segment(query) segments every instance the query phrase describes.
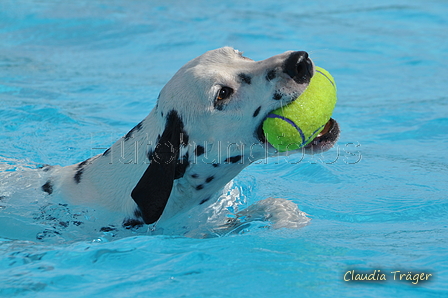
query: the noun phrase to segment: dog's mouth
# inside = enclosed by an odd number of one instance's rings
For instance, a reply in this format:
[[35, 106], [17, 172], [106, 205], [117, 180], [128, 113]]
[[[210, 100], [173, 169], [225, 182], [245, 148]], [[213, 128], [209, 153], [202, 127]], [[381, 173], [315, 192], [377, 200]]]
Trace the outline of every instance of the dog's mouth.
[[[321, 153], [326, 151], [332, 148], [337, 141], [339, 137], [340, 131], [337, 121], [332, 118], [331, 117], [325, 125], [323, 130], [319, 133], [317, 137], [312, 140], [309, 144], [300, 149], [304, 151], [304, 153], [311, 154]], [[256, 134], [260, 142], [267, 146], [271, 146], [267, 141], [262, 128], [263, 124], [262, 122], [257, 129]]]
[[332, 118], [331, 117], [321, 132], [317, 137], [313, 139], [313, 141], [304, 147], [305, 153], [310, 154], [321, 153], [326, 151], [332, 148], [337, 141], [339, 137], [340, 131], [337, 121]]

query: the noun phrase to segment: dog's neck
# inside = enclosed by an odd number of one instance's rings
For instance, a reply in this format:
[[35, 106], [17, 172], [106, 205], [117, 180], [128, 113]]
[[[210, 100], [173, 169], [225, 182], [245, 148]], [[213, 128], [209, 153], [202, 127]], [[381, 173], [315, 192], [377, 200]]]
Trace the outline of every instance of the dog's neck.
[[[156, 155], [155, 151], [166, 129], [167, 124], [162, 121], [160, 114], [155, 107], [145, 119], [103, 153], [78, 164], [63, 168], [60, 181], [60, 194], [66, 197], [70, 201], [83, 204], [90, 204], [103, 206], [113, 211], [122, 212], [125, 218], [135, 218], [141, 216], [141, 209], [131, 195], [137, 184], [141, 183], [142, 179]], [[184, 135], [180, 141], [176, 162], [174, 177], [168, 200], [161, 219], [168, 219], [178, 213], [208, 202], [213, 196], [242, 170], [252, 162], [249, 158], [254, 158], [240, 146], [233, 144], [226, 144], [222, 142], [208, 143], [202, 140], [191, 140], [184, 142], [190, 136]], [[144, 194], [150, 199], [153, 191], [148, 191]], [[155, 179], [161, 177], [149, 177]]]

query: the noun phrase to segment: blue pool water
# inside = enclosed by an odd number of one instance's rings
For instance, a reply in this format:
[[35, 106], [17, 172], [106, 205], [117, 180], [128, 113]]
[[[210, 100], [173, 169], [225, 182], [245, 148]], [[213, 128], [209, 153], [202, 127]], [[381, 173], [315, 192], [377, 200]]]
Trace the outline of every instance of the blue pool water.
[[[448, 297], [448, 161], [448, 94], [448, 3], [442, 0], [312, 1], [134, 1], [59, 1], [3, 0], [0, 4], [0, 183], [1, 195], [16, 193], [31, 201], [36, 199], [28, 188], [27, 172], [40, 164], [69, 165], [100, 153], [147, 115], [154, 105], [159, 91], [180, 66], [205, 51], [227, 45], [237, 48], [253, 59], [260, 60], [288, 50], [307, 50], [316, 64], [329, 70], [337, 80], [339, 100], [334, 115], [343, 130], [337, 146], [324, 155], [273, 159], [246, 168], [235, 180], [236, 188], [248, 205], [271, 196], [290, 199], [313, 219], [309, 225], [300, 229], [275, 230], [253, 226], [237, 234], [205, 239], [170, 236], [135, 235], [49, 242], [20, 238], [27, 233], [19, 224], [16, 231], [0, 230], [1, 235], [16, 233], [17, 237], [0, 237], [0, 297], [11, 297], [400, 297]], [[387, 275], [387, 281], [367, 282], [344, 281], [344, 273], [351, 270], [367, 273], [380, 270]], [[416, 284], [393, 279], [393, 271], [433, 274], [429, 281]], [[9, 213], [0, 200], [0, 217]]]

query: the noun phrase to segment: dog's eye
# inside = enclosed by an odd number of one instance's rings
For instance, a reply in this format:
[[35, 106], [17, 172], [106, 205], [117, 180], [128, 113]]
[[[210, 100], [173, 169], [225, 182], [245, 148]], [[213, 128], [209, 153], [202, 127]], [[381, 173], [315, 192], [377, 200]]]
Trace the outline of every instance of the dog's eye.
[[226, 99], [230, 97], [233, 93], [233, 89], [229, 87], [222, 87], [219, 91], [217, 97], [217, 101], [221, 101]]

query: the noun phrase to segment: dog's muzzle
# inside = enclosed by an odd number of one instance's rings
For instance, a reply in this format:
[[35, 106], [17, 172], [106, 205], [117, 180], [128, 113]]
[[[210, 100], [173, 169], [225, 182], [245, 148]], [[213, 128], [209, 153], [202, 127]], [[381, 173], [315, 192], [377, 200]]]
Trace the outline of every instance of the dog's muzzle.
[[[308, 55], [308, 53], [304, 51], [294, 51], [289, 56], [284, 62], [282, 67], [284, 72], [294, 81], [299, 84], [308, 84], [310, 81], [314, 73], [314, 67], [312, 62]], [[321, 133], [310, 143], [301, 149], [305, 154], [315, 154], [324, 152], [333, 147], [339, 137], [340, 131], [338, 123], [334, 119], [330, 118]], [[259, 141], [267, 146], [270, 146], [266, 139], [262, 126], [263, 126], [263, 120], [257, 129], [255, 133]]]

